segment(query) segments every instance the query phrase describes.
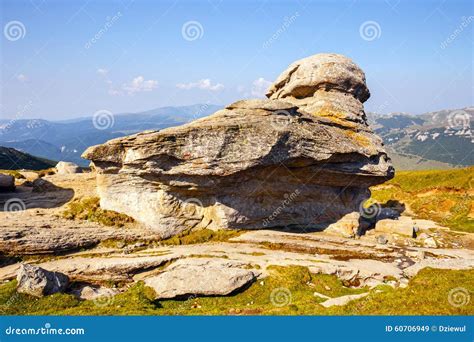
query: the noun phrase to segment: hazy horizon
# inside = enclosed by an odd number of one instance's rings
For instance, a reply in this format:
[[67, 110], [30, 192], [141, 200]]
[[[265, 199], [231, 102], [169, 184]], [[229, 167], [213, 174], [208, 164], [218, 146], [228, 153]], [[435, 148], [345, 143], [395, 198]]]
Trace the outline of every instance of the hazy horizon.
[[349, 56], [365, 71], [371, 96], [365, 105], [366, 111], [379, 113], [404, 112], [415, 114], [473, 106], [472, 58], [474, 13], [471, 1], [426, 1], [420, 4], [407, 1], [341, 1], [336, 4], [325, 1], [313, 2], [308, 1], [268, 3], [262, 2], [219, 2], [165, 1], [158, 3], [143, 1], [111, 1], [96, 3], [81, 1], [60, 2], [56, 1], [31, 2], [6, 0], [1, 3], [1, 21], [3, 34], [1, 40], [2, 73], [0, 119], [20, 119], [39, 118], [56, 121], [92, 116], [96, 111], [105, 110], [115, 113], [133, 113], [169, 106], [182, 106], [206, 103], [224, 106], [241, 98], [262, 97], [267, 86], [292, 62], [316, 53], [333, 52]]

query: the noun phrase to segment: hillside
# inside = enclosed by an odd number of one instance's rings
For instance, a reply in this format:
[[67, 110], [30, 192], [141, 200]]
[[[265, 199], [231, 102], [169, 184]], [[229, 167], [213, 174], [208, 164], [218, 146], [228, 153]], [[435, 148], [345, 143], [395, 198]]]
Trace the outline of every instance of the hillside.
[[36, 157], [19, 151], [12, 148], [2, 147], [0, 145], [0, 169], [7, 170], [16, 170], [20, 169], [35, 170], [40, 170], [49, 168], [54, 166], [56, 163], [52, 161], [45, 159]]
[[384, 184], [372, 188], [372, 198], [384, 206], [393, 206], [402, 203], [406, 208], [404, 213], [422, 219], [429, 219], [457, 231], [474, 232], [474, 167], [462, 168], [464, 169], [446, 170], [412, 171], [397, 171], [395, 178]]
[[474, 108], [469, 107], [464, 109], [443, 110], [415, 116], [407, 113], [394, 113], [387, 115], [382, 115], [374, 113], [368, 113], [368, 118], [371, 126], [377, 134], [381, 136], [392, 157], [396, 169], [403, 170], [432, 169], [441, 169], [474, 165], [473, 138], [470, 124], [474, 114]]
[[86, 167], [88, 162], [80, 157], [83, 151], [90, 146], [103, 143], [111, 139], [146, 130], [157, 130], [173, 126], [177, 126], [217, 111], [221, 106], [206, 104], [198, 104], [189, 106], [173, 107], [163, 107], [143, 112], [135, 113], [112, 114], [104, 111], [103, 115], [94, 120], [92, 116], [63, 121], [51, 121], [39, 119], [0, 120], [0, 145], [13, 148], [37, 156], [48, 159], [70, 161]]

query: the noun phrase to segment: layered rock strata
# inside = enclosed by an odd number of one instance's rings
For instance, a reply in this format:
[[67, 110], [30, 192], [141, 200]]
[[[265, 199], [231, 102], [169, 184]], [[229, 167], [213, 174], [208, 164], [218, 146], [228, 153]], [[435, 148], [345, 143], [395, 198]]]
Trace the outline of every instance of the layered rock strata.
[[335, 227], [342, 218], [350, 219], [352, 224], [344, 223], [344, 229], [357, 229], [361, 204], [369, 195], [368, 187], [382, 183], [392, 177], [394, 172], [380, 139], [368, 127], [363, 106], [369, 95], [363, 71], [348, 58], [335, 54], [318, 54], [293, 63], [268, 90], [268, 99], [239, 100], [212, 115], [178, 127], [146, 132], [112, 140], [86, 150], [83, 157], [92, 161], [97, 171], [98, 190], [103, 208], [125, 213], [165, 237], [173, 236], [187, 229], [209, 228], [214, 229], [253, 229], [291, 226], [305, 230]]

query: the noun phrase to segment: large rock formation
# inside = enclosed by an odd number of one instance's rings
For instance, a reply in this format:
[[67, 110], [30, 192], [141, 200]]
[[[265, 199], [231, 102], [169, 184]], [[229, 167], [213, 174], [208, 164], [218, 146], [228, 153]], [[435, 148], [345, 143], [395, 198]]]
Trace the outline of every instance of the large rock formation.
[[86, 150], [82, 157], [92, 160], [97, 170], [98, 190], [103, 208], [125, 213], [167, 237], [190, 228], [232, 228], [251, 229], [290, 226], [306, 229], [331, 227], [343, 217], [350, 217], [356, 227], [360, 205], [369, 195], [368, 187], [385, 181], [393, 177], [393, 168], [379, 138], [369, 129], [362, 104], [369, 96], [363, 71], [348, 58], [334, 54], [320, 54], [294, 62], [270, 88], [267, 99], [243, 100], [232, 104], [210, 116], [182, 126], [142, 133], [113, 140]]

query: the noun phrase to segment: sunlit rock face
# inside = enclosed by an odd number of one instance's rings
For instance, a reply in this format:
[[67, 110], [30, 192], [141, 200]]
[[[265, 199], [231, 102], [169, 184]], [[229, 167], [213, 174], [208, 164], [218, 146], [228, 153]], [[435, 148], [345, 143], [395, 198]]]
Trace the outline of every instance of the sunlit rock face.
[[367, 125], [363, 104], [370, 96], [363, 71], [347, 57], [335, 54], [319, 54], [298, 61], [289, 66], [270, 87], [266, 99], [241, 100], [211, 115], [182, 126], [142, 133], [108, 141], [104, 144], [91, 147], [83, 154], [84, 158], [92, 160], [97, 171], [97, 184], [103, 208], [125, 213], [160, 233], [165, 238], [189, 229], [251, 229], [287, 227], [306, 230], [327, 228], [350, 235], [358, 226], [360, 205], [369, 195], [368, 187], [382, 183], [393, 177], [394, 171], [380, 140]]

